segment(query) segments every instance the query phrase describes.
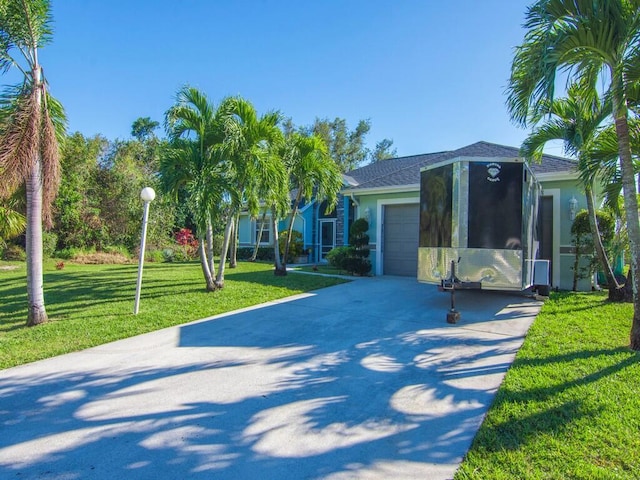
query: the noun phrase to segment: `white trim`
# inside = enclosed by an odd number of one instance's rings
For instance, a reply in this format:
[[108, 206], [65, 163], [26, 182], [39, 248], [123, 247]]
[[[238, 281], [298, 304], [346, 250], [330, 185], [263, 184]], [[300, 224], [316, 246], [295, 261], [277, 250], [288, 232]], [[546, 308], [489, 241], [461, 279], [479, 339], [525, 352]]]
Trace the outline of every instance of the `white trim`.
[[327, 260], [322, 258], [322, 247], [324, 246], [322, 242], [322, 223], [333, 223], [333, 244], [332, 248], [335, 248], [337, 244], [337, 218], [319, 218], [318, 221], [318, 262], [324, 262]]
[[[380, 245], [382, 247], [376, 249], [376, 275], [383, 275], [383, 254], [382, 250], [384, 249], [383, 228], [383, 224], [384, 220], [383, 215], [383, 207], [387, 205], [410, 204], [419, 204], [421, 199], [414, 197], [404, 197], [406, 198], [386, 199], [381, 199], [377, 200], [376, 217], [376, 245]], [[419, 217], [415, 220], [419, 223]]]
[[574, 173], [565, 171], [563, 172], [554, 172], [542, 173], [534, 174], [539, 182], [562, 181], [578, 181], [579, 177], [577, 173]]
[[397, 193], [420, 192], [420, 184], [409, 184], [407, 185], [380, 187], [365, 188], [351, 189], [346, 189], [341, 192], [345, 195], [349, 194], [360, 195], [367, 195], [387, 193]]
[[552, 259], [553, 271], [552, 284], [557, 287], [560, 283], [560, 217], [561, 213], [560, 208], [560, 199], [561, 189], [543, 189], [542, 196], [552, 197], [553, 220]]

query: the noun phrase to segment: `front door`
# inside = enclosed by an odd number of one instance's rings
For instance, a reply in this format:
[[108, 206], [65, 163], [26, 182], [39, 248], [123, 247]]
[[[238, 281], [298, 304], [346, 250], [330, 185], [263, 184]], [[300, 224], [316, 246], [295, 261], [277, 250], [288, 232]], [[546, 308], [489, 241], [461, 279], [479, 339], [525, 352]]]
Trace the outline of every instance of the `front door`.
[[326, 261], [326, 256], [329, 251], [334, 248], [336, 244], [335, 225], [335, 220], [320, 220], [320, 261]]

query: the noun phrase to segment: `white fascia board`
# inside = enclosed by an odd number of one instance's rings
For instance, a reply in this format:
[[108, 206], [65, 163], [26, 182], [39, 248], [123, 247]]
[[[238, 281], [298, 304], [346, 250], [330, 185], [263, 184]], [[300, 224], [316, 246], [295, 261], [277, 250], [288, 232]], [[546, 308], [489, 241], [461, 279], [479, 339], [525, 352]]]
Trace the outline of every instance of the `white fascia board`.
[[420, 190], [420, 184], [410, 184], [408, 185], [397, 186], [381, 187], [366, 188], [354, 189], [346, 189], [341, 192], [345, 195], [350, 195], [348, 194], [359, 195], [387, 194], [398, 193], [416, 192]]
[[579, 174], [576, 172], [566, 172], [555, 172], [541, 173], [535, 174], [536, 178], [539, 182], [560, 181], [579, 181]]

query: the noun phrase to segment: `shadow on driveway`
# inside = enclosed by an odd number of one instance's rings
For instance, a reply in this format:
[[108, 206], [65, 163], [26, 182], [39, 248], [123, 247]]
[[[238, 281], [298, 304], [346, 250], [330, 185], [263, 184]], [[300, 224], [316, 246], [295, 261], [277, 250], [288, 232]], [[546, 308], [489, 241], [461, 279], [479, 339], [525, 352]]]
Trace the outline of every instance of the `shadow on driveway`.
[[457, 293], [457, 305], [463, 316], [459, 325], [445, 323], [450, 297], [411, 279], [385, 277], [364, 279], [291, 298], [0, 372], [0, 478], [10, 478], [260, 478], [265, 479], [338, 478], [451, 478], [471, 442], [538, 308], [539, 304], [521, 296], [483, 292]]

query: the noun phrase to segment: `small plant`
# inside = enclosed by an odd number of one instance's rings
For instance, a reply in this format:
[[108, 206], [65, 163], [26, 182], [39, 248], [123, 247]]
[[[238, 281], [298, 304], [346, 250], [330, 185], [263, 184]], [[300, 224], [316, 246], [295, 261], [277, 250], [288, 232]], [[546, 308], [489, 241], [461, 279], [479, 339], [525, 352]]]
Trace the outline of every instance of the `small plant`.
[[176, 242], [181, 248], [186, 257], [189, 259], [195, 258], [197, 254], [199, 245], [198, 241], [195, 237], [190, 229], [186, 228], [182, 228], [174, 234]]
[[64, 269], [65, 265], [63, 261], [58, 261], [55, 266], [56, 270], [60, 270]]
[[26, 261], [26, 254], [23, 248], [17, 245], [10, 244], [5, 248], [3, 252], [2, 259], [8, 261]]

